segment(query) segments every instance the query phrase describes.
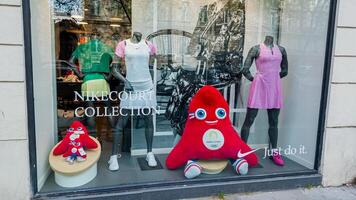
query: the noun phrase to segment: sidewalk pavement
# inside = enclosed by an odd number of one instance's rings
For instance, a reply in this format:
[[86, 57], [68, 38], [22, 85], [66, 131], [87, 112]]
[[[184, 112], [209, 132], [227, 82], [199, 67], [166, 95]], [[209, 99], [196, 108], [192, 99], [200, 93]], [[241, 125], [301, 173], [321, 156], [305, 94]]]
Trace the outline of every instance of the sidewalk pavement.
[[341, 187], [330, 187], [326, 188], [322, 187], [308, 188], [301, 188], [297, 189], [280, 191], [262, 192], [249, 193], [231, 194], [226, 195], [222, 194], [218, 194], [214, 196], [198, 198], [190, 199], [191, 200], [356, 200], [356, 186], [345, 186]]

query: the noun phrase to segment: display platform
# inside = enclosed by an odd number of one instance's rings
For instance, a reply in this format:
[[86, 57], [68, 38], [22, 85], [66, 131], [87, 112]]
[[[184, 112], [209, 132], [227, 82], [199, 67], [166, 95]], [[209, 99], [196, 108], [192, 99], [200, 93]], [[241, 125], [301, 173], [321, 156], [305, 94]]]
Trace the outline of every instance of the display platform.
[[53, 151], [59, 144], [59, 143], [54, 147], [52, 149], [49, 155], [49, 162], [54, 174], [54, 179], [57, 184], [63, 187], [68, 187], [68, 188], [81, 186], [89, 182], [94, 179], [97, 174], [97, 163], [100, 157], [101, 151], [101, 147], [99, 142], [94, 138], [90, 136], [97, 144], [99, 146], [95, 149], [90, 149], [86, 151], [87, 155], [87, 160], [80, 162], [76, 161], [72, 164], [69, 164], [61, 154], [57, 156], [53, 155]]
[[[118, 171], [114, 172], [109, 171], [107, 162], [110, 156], [111, 143], [104, 143], [102, 147], [103, 151], [98, 162], [98, 174], [93, 180], [86, 184], [75, 188], [65, 188], [58, 186], [55, 182], [54, 173], [50, 174], [40, 192], [45, 193], [49, 193], [65, 191], [67, 192], [72, 190], [96, 188], [113, 187], [127, 185], [143, 184], [162, 183], [167, 183], [179, 181], [192, 181], [185, 178], [183, 173], [183, 169], [173, 170], [166, 169], [165, 165], [165, 161], [167, 154], [156, 155], [156, 159], [159, 160], [163, 167], [162, 169], [142, 170], [140, 167], [138, 159], [145, 156], [131, 156], [130, 153], [123, 153], [119, 161], [120, 168]], [[244, 178], [260, 177], [264, 175], [276, 175], [286, 173], [298, 173], [313, 171], [289, 159], [285, 158], [285, 166], [281, 167], [274, 165], [270, 159], [261, 159], [264, 154], [263, 149], [256, 152], [258, 153], [260, 160], [260, 164], [256, 167], [249, 169], [249, 173]], [[230, 162], [220, 174], [203, 174], [193, 181], [198, 181], [200, 180], [205, 182], [212, 178], [212, 181], [217, 181], [221, 179], [237, 176], [231, 168]]]

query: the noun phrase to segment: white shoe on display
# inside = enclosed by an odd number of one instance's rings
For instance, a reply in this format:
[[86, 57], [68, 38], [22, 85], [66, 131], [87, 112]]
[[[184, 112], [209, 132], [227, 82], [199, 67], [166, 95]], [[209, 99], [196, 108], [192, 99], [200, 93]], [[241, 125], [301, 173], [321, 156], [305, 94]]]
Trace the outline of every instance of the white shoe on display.
[[109, 170], [111, 171], [115, 171], [119, 170], [118, 157], [117, 155], [113, 155], [109, 158], [111, 159], [108, 161], [109, 166]]
[[155, 157], [153, 153], [152, 152], [148, 152], [146, 157], [146, 161], [147, 161], [149, 166], [152, 167], [156, 167], [157, 165], [157, 160], [156, 162]]

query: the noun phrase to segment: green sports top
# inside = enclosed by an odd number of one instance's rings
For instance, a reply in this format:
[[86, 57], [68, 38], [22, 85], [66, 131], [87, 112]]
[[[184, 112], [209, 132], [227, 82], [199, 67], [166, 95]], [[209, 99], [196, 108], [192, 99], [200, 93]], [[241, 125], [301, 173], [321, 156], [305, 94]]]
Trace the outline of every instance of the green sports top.
[[115, 54], [113, 49], [109, 46], [96, 39], [95, 39], [83, 44], [79, 45], [72, 54], [72, 56], [78, 59], [81, 67], [81, 71], [84, 75], [84, 82], [90, 80], [100, 79], [104, 79], [103, 73], [110, 73], [110, 63], [114, 58]]

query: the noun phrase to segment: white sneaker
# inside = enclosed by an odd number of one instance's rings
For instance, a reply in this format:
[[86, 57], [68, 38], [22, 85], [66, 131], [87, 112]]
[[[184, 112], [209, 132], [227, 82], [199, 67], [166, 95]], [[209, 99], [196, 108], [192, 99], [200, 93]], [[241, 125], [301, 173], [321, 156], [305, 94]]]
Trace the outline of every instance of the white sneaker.
[[152, 167], [156, 167], [157, 166], [157, 162], [156, 162], [154, 154], [152, 152], [148, 152], [146, 158], [147, 163], [148, 161], [148, 166]]
[[118, 157], [117, 155], [113, 155], [109, 158], [111, 159], [108, 161], [109, 166], [109, 170], [111, 171], [115, 171], [119, 170]]
[[199, 176], [202, 172], [202, 167], [196, 162], [190, 160], [189, 162], [188, 160], [186, 167], [185, 165], [184, 173], [185, 177], [189, 179], [192, 179]]

